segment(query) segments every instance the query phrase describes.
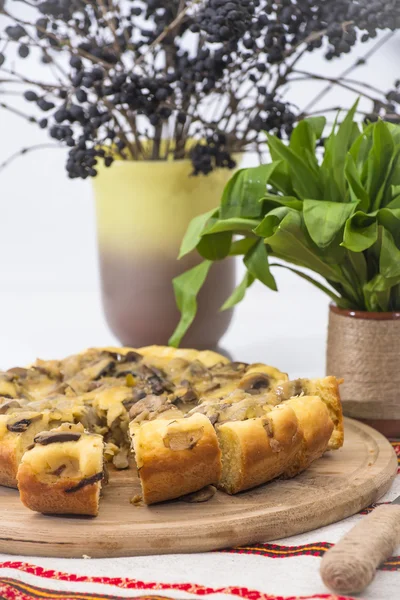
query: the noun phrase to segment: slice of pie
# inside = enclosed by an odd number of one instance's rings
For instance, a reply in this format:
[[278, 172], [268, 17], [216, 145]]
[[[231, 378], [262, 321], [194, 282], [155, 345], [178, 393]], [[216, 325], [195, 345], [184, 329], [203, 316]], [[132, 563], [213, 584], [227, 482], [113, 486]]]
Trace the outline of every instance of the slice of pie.
[[273, 407], [261, 417], [225, 422], [218, 427], [217, 434], [222, 453], [222, 474], [219, 486], [225, 491], [232, 494], [258, 486], [282, 475], [289, 477], [296, 475], [305, 469], [326, 451], [334, 426], [324, 402], [318, 397], [299, 396]]
[[133, 422], [131, 429], [133, 436], [133, 447], [142, 488], [144, 503], [150, 504], [171, 499], [197, 491], [209, 485], [218, 484], [221, 473], [221, 452], [218, 444], [216, 432], [208, 418], [200, 414], [196, 414], [187, 418], [167, 419], [160, 419], [145, 423], [135, 430]]
[[[339, 448], [343, 442], [343, 422], [337, 378], [289, 380], [286, 374], [271, 366], [233, 361], [213, 352], [150, 346], [143, 348], [93, 348], [61, 360], [37, 360], [30, 368], [16, 368], [0, 373], [0, 485], [16, 486], [17, 472], [20, 491], [26, 505], [43, 512], [96, 514], [103, 461], [112, 463], [116, 469], [132, 469], [132, 479], [138, 469], [145, 503], [152, 504], [195, 492], [205, 486], [216, 485], [228, 493], [249, 489], [279, 476], [290, 477], [303, 470], [326, 450]], [[39, 440], [55, 439], [63, 434], [65, 439], [46, 443]], [[72, 481], [81, 486], [71, 493]], [[65, 434], [80, 436], [66, 441]]]
[[85, 432], [83, 426], [63, 423], [60, 427], [39, 433], [34, 437], [33, 446], [25, 452], [18, 470], [18, 486], [22, 502], [32, 510], [47, 514], [74, 514], [96, 516], [98, 512], [101, 485], [104, 477], [103, 456], [103, 441], [102, 436]]

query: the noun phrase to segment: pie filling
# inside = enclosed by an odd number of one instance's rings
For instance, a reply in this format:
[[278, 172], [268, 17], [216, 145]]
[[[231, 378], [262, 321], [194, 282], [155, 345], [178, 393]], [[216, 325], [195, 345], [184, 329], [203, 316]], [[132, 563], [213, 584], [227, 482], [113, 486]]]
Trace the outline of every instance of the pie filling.
[[99, 435], [86, 433], [82, 425], [73, 425], [65, 423], [58, 428], [39, 433], [34, 437], [33, 445], [23, 456], [22, 463], [30, 468], [31, 472], [43, 483], [52, 483], [61, 478], [66, 481], [71, 481], [71, 487], [77, 484], [82, 480], [88, 479], [103, 473], [103, 439]]
[[23, 414], [35, 411], [40, 414], [47, 410], [48, 421], [43, 429], [54, 427], [63, 422], [81, 423], [87, 431], [103, 436], [105, 444], [105, 458], [117, 468], [127, 468], [130, 444], [129, 422], [139, 423], [160, 418], [173, 419], [200, 412], [208, 417], [213, 424], [230, 420], [241, 420], [264, 414], [273, 400], [270, 392], [276, 384], [287, 379], [286, 375], [273, 368], [262, 365], [250, 365], [240, 362], [220, 362], [208, 367], [202, 361], [160, 356], [144, 356], [133, 350], [122, 354], [114, 351], [94, 349], [57, 361], [38, 360], [29, 368], [14, 368], [0, 374], [0, 441], [7, 432], [7, 419], [21, 414], [21, 425], [14, 428], [15, 433], [26, 431], [33, 426], [27, 420], [25, 424]]

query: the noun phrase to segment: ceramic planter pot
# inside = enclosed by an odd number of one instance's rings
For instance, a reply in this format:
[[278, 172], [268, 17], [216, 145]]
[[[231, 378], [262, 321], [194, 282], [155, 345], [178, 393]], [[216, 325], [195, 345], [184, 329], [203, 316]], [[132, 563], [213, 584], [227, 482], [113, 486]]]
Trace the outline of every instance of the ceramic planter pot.
[[327, 353], [327, 374], [345, 378], [340, 390], [345, 414], [363, 421], [377, 429], [389, 437], [398, 437], [400, 433], [400, 370], [399, 366], [400, 348], [400, 313], [374, 313], [342, 310], [330, 305]]
[[[220, 169], [207, 176], [191, 177], [191, 164], [189, 160], [171, 161], [128, 161], [116, 160], [111, 168], [100, 167], [98, 176], [93, 180], [97, 217], [97, 225], [103, 304], [107, 321], [111, 329], [123, 345], [137, 346], [152, 344], [166, 344], [177, 324], [180, 316], [175, 304], [172, 283], [173, 278], [202, 260], [195, 252], [178, 262], [177, 257], [180, 245], [188, 224], [192, 218], [217, 206], [224, 186], [233, 173], [226, 169]], [[212, 267], [204, 287], [199, 294], [197, 317], [182, 342], [182, 347], [215, 348], [230, 323], [232, 311], [218, 312], [220, 308], [235, 286], [234, 260], [224, 260]]]

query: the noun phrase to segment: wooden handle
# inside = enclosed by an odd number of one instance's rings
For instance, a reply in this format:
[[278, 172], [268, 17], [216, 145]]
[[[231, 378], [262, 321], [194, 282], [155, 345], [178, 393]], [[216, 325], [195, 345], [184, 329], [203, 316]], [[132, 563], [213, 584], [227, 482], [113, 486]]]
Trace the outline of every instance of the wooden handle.
[[338, 593], [353, 594], [363, 591], [373, 580], [377, 568], [381, 563], [392, 555], [395, 548], [400, 542], [400, 505], [391, 504], [378, 507], [351, 530], [335, 545], [323, 557], [320, 570], [321, 576], [326, 586]]

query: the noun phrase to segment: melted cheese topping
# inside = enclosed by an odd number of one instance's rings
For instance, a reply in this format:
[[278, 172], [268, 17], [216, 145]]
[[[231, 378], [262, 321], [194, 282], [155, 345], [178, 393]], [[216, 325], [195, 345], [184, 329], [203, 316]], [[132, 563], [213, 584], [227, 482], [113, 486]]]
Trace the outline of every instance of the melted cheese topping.
[[83, 434], [79, 441], [74, 441], [44, 445], [37, 444], [23, 455], [22, 463], [29, 465], [34, 473], [40, 476], [45, 474], [50, 475], [57, 471], [63, 464], [66, 468], [61, 472], [61, 476], [75, 477], [73, 476], [90, 477], [95, 475], [103, 470], [103, 442], [102, 437], [94, 434]]
[[[212, 423], [232, 419], [241, 420], [263, 414], [266, 409], [260, 406], [270, 404], [262, 386], [247, 390], [246, 385], [252, 374], [264, 376], [266, 387], [274, 386], [279, 382], [287, 380], [287, 376], [276, 369], [262, 364], [231, 363], [228, 359], [214, 352], [150, 346], [143, 349], [117, 348], [90, 349], [83, 353], [58, 361], [38, 361], [29, 369], [16, 368], [0, 375], [0, 396], [3, 388], [21, 406], [7, 409], [7, 415], [0, 415], [0, 438], [14, 439], [13, 444], [17, 445], [17, 438], [21, 439], [22, 449], [38, 430], [51, 428], [61, 422], [75, 423], [80, 422], [90, 431], [107, 436], [107, 442], [117, 448], [129, 447], [129, 439], [127, 431], [130, 419], [139, 422], [180, 418], [188, 413], [198, 412], [209, 417]], [[26, 432], [8, 432], [7, 425], [18, 418], [28, 418], [30, 410], [42, 414], [42, 421], [29, 426]]]

